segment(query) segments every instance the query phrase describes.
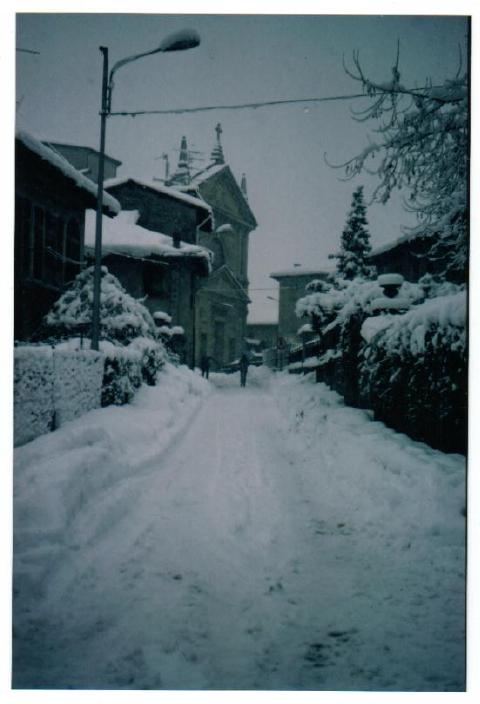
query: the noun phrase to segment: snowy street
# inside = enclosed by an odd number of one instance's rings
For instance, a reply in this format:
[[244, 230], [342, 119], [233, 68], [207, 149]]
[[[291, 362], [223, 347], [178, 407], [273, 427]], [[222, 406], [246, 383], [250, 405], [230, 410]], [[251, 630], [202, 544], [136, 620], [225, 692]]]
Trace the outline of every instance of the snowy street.
[[272, 376], [262, 369], [251, 369], [245, 390], [240, 388], [238, 375], [211, 375], [210, 384], [186, 371], [171, 394], [178, 402], [167, 412], [169, 385], [143, 389], [133, 406], [95, 410], [61, 429], [17, 449], [15, 477], [14, 688], [408, 690], [437, 691], [462, 689], [464, 678], [464, 457], [438, 452], [373, 422], [366, 412], [345, 407], [338, 395], [307, 377]]

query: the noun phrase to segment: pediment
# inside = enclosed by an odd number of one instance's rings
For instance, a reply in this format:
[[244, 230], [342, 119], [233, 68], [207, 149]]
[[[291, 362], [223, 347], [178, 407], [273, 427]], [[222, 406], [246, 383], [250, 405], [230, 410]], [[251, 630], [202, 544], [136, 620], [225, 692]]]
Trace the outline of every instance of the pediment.
[[225, 214], [230, 214], [234, 220], [240, 221], [248, 226], [250, 230], [254, 229], [257, 225], [255, 218], [246, 200], [229, 167], [226, 164], [225, 168], [215, 172], [210, 176], [205, 178], [199, 185], [199, 190], [202, 196], [213, 209], [217, 208]]
[[242, 286], [228, 267], [225, 265], [214, 271], [203, 283], [200, 290], [214, 291], [228, 297], [229, 293], [237, 297], [240, 296], [248, 302], [249, 300], [246, 290]]

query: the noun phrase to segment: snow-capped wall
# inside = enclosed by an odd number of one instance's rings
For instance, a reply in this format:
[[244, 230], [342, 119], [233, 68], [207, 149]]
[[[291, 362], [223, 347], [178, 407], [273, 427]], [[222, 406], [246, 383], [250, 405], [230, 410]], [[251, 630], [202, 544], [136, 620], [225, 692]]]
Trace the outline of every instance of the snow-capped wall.
[[23, 347], [15, 349], [14, 360], [14, 442], [15, 446], [23, 444], [52, 429], [54, 408], [53, 399], [53, 350], [48, 347]]
[[104, 363], [104, 355], [90, 350], [73, 351], [67, 350], [59, 350], [45, 346], [26, 346], [15, 349], [14, 364], [14, 442], [15, 446], [21, 445], [81, 415], [87, 411], [100, 405]]
[[74, 353], [62, 350], [55, 350], [52, 356], [54, 371], [54, 394], [55, 424], [57, 428], [67, 422], [100, 405], [104, 364], [104, 355], [90, 350], [81, 350]]

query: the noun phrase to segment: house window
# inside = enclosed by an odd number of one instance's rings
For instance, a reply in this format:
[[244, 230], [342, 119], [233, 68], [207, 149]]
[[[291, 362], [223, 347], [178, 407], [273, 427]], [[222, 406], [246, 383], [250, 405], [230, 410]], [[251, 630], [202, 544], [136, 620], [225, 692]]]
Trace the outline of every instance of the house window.
[[81, 232], [79, 223], [76, 219], [72, 218], [68, 221], [66, 228], [65, 255], [65, 282], [71, 281], [79, 272], [81, 264], [80, 260], [81, 248]]

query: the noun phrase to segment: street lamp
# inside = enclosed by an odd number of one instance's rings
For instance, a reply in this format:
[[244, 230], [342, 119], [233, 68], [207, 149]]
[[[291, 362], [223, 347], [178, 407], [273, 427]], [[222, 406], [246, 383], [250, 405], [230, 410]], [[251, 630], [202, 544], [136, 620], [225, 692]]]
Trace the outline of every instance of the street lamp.
[[102, 221], [105, 147], [106, 119], [111, 113], [111, 101], [114, 84], [113, 78], [116, 72], [123, 66], [136, 60], [153, 54], [187, 50], [200, 45], [200, 38], [197, 32], [193, 30], [183, 30], [167, 36], [156, 49], [130, 56], [115, 63], [108, 75], [108, 47], [100, 47], [103, 57], [102, 91], [100, 116], [101, 120], [98, 174], [98, 184], [96, 214], [95, 245], [92, 320], [91, 348], [98, 351], [99, 347], [100, 325], [101, 260], [102, 250]]

